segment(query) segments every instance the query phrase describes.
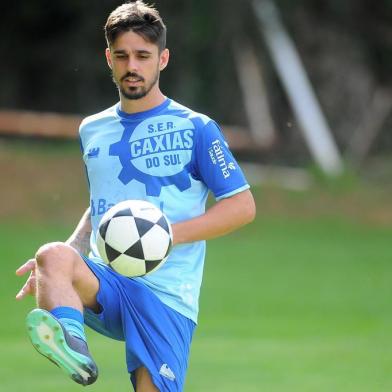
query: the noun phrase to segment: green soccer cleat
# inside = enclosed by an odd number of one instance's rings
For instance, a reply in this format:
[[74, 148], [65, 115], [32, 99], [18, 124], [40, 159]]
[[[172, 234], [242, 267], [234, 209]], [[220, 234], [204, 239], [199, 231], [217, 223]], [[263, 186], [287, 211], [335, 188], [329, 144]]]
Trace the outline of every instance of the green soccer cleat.
[[69, 334], [57, 319], [50, 313], [42, 309], [35, 309], [27, 315], [26, 322], [29, 337], [33, 345], [39, 353], [46, 357], [60, 368], [70, 377], [76, 382], [83, 385], [89, 385], [95, 382], [98, 376], [98, 369], [88, 350], [86, 342]]

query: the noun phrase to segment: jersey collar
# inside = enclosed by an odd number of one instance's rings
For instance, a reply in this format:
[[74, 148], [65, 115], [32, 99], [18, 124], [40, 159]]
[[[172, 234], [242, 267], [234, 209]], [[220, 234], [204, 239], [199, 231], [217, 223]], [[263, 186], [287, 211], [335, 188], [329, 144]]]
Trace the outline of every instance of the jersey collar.
[[117, 114], [122, 118], [130, 120], [140, 120], [140, 119], [149, 117], [153, 116], [158, 113], [169, 105], [171, 101], [170, 99], [166, 97], [164, 101], [159, 105], [148, 110], [140, 112], [132, 113], [133, 114], [127, 113], [125, 112], [120, 109], [120, 102], [118, 102], [115, 106]]

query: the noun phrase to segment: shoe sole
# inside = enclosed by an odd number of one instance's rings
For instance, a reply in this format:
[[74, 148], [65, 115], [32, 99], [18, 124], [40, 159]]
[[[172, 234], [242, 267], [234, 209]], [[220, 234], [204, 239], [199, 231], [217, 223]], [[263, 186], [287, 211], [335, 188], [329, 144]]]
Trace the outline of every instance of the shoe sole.
[[76, 382], [83, 385], [88, 385], [95, 381], [96, 375], [95, 365], [91, 359], [72, 350], [67, 344], [62, 327], [58, 320], [52, 316], [49, 312], [41, 309], [36, 309], [29, 313], [26, 319], [26, 323], [29, 337], [33, 345], [38, 352], [54, 363]]

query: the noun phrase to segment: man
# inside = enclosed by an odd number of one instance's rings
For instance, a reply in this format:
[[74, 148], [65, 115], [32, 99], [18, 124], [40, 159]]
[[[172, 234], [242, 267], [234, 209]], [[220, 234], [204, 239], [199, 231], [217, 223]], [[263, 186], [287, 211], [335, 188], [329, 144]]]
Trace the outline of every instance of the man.
[[[239, 167], [231, 154], [216, 123], [206, 116], [194, 112], [163, 95], [159, 87], [159, 75], [169, 62], [169, 52], [166, 46], [166, 28], [158, 12], [140, 1], [121, 5], [111, 13], [105, 26], [105, 34], [107, 42], [106, 58], [119, 91], [120, 102], [111, 108], [85, 119], [80, 126], [80, 137], [90, 188], [90, 205], [70, 238], [64, 243], [47, 243], [37, 251], [36, 256], [17, 270], [18, 276], [30, 271], [30, 277], [16, 297], [21, 300], [26, 294], [36, 294], [38, 307], [27, 315], [28, 334], [35, 348], [58, 366], [78, 383], [85, 385], [93, 383], [99, 373], [87, 347], [83, 323], [109, 337], [125, 341], [127, 365], [135, 390], [139, 392], [162, 391], [183, 391], [190, 344], [197, 320], [198, 302], [205, 252], [205, 240], [226, 234], [252, 221], [255, 214], [255, 205], [247, 183]], [[135, 278], [127, 278], [116, 273], [103, 263], [96, 248], [95, 236], [99, 222], [104, 212], [114, 204], [126, 199], [143, 199], [152, 202], [165, 212], [172, 224], [174, 246], [166, 263], [151, 275]], [[209, 189], [218, 201], [205, 212], [205, 203]]]

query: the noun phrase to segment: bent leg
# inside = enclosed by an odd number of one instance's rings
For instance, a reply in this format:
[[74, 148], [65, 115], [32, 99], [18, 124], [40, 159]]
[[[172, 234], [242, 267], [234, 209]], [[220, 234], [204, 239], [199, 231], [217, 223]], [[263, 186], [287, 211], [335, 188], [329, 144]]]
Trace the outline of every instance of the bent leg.
[[99, 281], [86, 264], [77, 251], [68, 245], [60, 242], [54, 242], [42, 246], [37, 252], [36, 256], [37, 268], [36, 272], [37, 278], [37, 293], [36, 295], [38, 307], [49, 310], [59, 306], [66, 306], [71, 307], [83, 312], [83, 307], [88, 307], [94, 310], [98, 309], [96, 297], [99, 287]]
[[64, 372], [76, 382], [83, 385], [94, 383], [98, 376], [98, 369], [88, 350], [83, 325], [83, 307], [89, 307], [94, 310], [98, 308], [96, 297], [99, 287], [99, 282], [80, 256], [73, 248], [63, 243], [58, 242], [44, 245], [38, 251], [36, 255], [36, 275], [37, 285], [36, 298], [39, 309], [32, 310], [26, 318], [26, 322], [30, 339], [37, 351], [60, 367]]

